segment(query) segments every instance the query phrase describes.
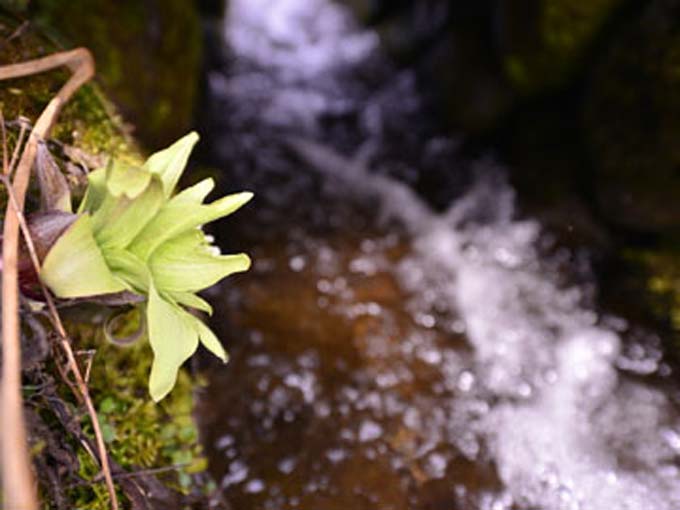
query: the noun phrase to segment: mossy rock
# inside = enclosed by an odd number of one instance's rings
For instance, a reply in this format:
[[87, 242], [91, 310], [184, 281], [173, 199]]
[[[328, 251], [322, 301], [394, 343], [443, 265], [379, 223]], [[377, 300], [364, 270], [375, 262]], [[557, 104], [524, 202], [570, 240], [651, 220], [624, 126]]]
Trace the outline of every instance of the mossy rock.
[[653, 247], [629, 247], [622, 251], [622, 273], [616, 276], [616, 285], [620, 286], [613, 300], [625, 304], [628, 295], [628, 303], [642, 303], [646, 314], [646, 322], [660, 332], [668, 353], [676, 363], [680, 360], [680, 237], [669, 237]]
[[642, 17], [633, 21], [615, 37], [608, 51], [594, 71], [587, 100], [584, 129], [597, 173], [594, 177], [598, 204], [608, 221], [620, 226], [642, 232], [668, 233], [680, 230], [680, 80], [680, 0], [659, 0], [650, 4]]
[[[138, 149], [132, 139], [125, 131], [121, 120], [95, 84], [88, 84], [80, 89], [63, 109], [51, 135], [53, 139], [61, 143], [74, 146], [92, 155], [102, 154], [139, 159]], [[34, 123], [40, 113], [68, 78], [68, 72], [62, 68], [28, 77], [4, 81], [0, 90], [0, 106], [6, 121], [12, 121], [22, 116]], [[48, 55], [59, 50], [54, 43], [29, 24], [24, 24], [18, 19], [0, 10], [0, 40], [3, 46], [0, 56], [0, 65], [16, 63]], [[10, 130], [10, 137], [14, 133]]]
[[610, 15], [622, 2], [622, 0], [532, 0], [521, 2], [502, 0], [499, 11], [501, 45], [505, 70], [515, 89], [522, 93], [531, 93], [538, 92], [561, 85], [578, 66], [587, 50]]
[[85, 0], [33, 0], [26, 13], [31, 20], [47, 31], [65, 47], [85, 46], [91, 50], [97, 64], [97, 80], [134, 128], [135, 137], [151, 151], [167, 145], [187, 132], [192, 124], [201, 68], [202, 38], [198, 10], [195, 3], [182, 0], [167, 0], [160, 3], [125, 0], [113, 2], [93, 2]]
[[648, 291], [656, 298], [654, 302], [657, 306], [658, 315], [668, 319], [673, 330], [676, 334], [676, 338], [680, 338], [680, 240], [675, 240], [675, 242], [661, 249], [653, 250], [638, 250], [629, 252], [629, 258], [641, 264], [645, 268], [648, 275], [647, 286]]

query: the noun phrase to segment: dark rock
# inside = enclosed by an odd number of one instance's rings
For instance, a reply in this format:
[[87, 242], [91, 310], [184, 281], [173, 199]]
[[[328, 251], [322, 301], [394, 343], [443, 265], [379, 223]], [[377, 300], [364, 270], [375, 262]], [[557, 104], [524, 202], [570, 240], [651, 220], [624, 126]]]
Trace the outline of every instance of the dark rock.
[[533, 93], [560, 86], [580, 64], [589, 47], [610, 15], [623, 2], [619, 0], [583, 0], [579, 1], [559, 0], [526, 0], [518, 1], [501, 0], [497, 15], [499, 44], [506, 73], [515, 89], [523, 93]]
[[601, 62], [595, 68], [585, 106], [584, 128], [596, 171], [593, 177], [599, 207], [606, 218], [614, 224], [637, 231], [646, 232], [676, 231], [680, 226], [680, 77], [680, 3], [676, 0], [659, 0], [649, 5], [641, 19], [631, 21], [616, 37]]
[[489, 38], [484, 35], [485, 26], [473, 25], [449, 32], [446, 37], [436, 43], [423, 58], [419, 65], [420, 79], [423, 89], [432, 94], [443, 107], [444, 120], [451, 126], [469, 133], [476, 133], [488, 130], [496, 126], [503, 115], [507, 113], [513, 104], [513, 93], [502, 71]]

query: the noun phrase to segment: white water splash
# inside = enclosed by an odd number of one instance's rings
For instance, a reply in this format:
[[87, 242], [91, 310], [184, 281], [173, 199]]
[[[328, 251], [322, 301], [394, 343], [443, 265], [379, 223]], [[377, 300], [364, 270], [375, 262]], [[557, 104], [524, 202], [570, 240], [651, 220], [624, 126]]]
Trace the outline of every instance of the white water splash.
[[283, 71], [292, 78], [309, 78], [334, 68], [359, 62], [377, 47], [378, 41], [376, 34], [368, 31], [359, 31], [346, 9], [325, 0], [234, 0], [229, 2], [229, 12], [227, 18], [228, 42], [239, 56], [250, 59], [261, 65]]
[[314, 129], [320, 114], [332, 110], [341, 110], [346, 107], [344, 99], [336, 94], [331, 76], [337, 70], [355, 65], [376, 50], [379, 40], [372, 31], [359, 31], [348, 11], [325, 0], [230, 0], [225, 29], [226, 38], [235, 55], [234, 72], [229, 76], [214, 72], [209, 74], [209, 83], [214, 95], [231, 98], [236, 101], [249, 103], [260, 112], [259, 119], [271, 125], [290, 127], [294, 125]]

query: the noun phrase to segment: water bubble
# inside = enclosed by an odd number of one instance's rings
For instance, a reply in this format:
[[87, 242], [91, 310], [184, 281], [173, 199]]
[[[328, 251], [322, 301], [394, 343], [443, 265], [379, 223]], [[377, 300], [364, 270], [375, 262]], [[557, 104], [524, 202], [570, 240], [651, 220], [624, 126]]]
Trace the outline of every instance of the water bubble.
[[307, 262], [305, 257], [301, 255], [293, 256], [289, 261], [289, 266], [292, 271], [297, 272], [304, 270]]
[[221, 482], [221, 487], [226, 488], [232, 485], [237, 484], [243, 481], [247, 478], [249, 470], [245, 463], [238, 460], [234, 460], [229, 466], [229, 470], [227, 474], [223, 478]]
[[346, 451], [340, 448], [335, 448], [327, 451], [326, 456], [331, 463], [336, 464], [340, 462], [345, 459], [347, 455]]
[[429, 329], [434, 328], [436, 324], [436, 320], [434, 316], [430, 314], [420, 312], [415, 314], [414, 321], [419, 325]]
[[248, 481], [244, 488], [245, 493], [256, 494], [262, 492], [265, 488], [264, 482], [260, 479], [253, 479]]
[[317, 283], [317, 287], [318, 291], [322, 293], [327, 294], [331, 293], [333, 290], [333, 286], [331, 282], [326, 279], [319, 279]]
[[518, 386], [517, 391], [518, 395], [523, 398], [528, 398], [532, 395], [533, 391], [533, 390], [532, 386], [528, 383], [527, 382], [523, 382]]
[[286, 375], [283, 383], [290, 387], [295, 388], [301, 391], [305, 402], [308, 403], [312, 403], [315, 398], [315, 387], [316, 377], [310, 372], [305, 372], [300, 374], [292, 373]]
[[439, 350], [435, 348], [423, 348], [418, 350], [418, 358], [430, 365], [436, 365], [440, 364], [442, 360], [442, 356]]
[[475, 377], [473, 373], [467, 370], [460, 373], [458, 379], [458, 383], [457, 385], [460, 390], [464, 392], [469, 392], [472, 388], [475, 382]]
[[349, 441], [354, 441], [355, 437], [355, 436], [354, 432], [349, 429], [343, 428], [345, 429], [341, 429], [340, 434], [340, 438], [346, 441], [351, 442]]
[[465, 333], [466, 329], [466, 325], [464, 321], [460, 320], [454, 320], [451, 324], [451, 328], [452, 332], [459, 334], [461, 334]]
[[383, 431], [382, 427], [377, 423], [373, 421], [369, 420], [364, 420], [360, 426], [359, 433], [359, 440], [362, 442], [367, 442], [372, 441], [377, 439], [382, 436]]
[[249, 357], [247, 362], [249, 366], [254, 367], [265, 367], [271, 364], [271, 358], [266, 354], [258, 354]]
[[389, 388], [395, 386], [399, 381], [398, 377], [392, 372], [387, 372], [385, 373], [381, 373], [376, 376], [376, 381], [377, 385], [381, 388]]
[[441, 478], [445, 476], [448, 464], [447, 458], [443, 455], [439, 453], [431, 453], [427, 458], [425, 466], [425, 470], [429, 477], [436, 479]]
[[233, 436], [228, 434], [221, 436], [215, 443], [215, 447], [218, 449], [226, 449], [234, 444], [235, 440]]
[[285, 457], [279, 461], [277, 465], [277, 469], [282, 473], [287, 475], [293, 472], [295, 468], [297, 462], [294, 457]]
[[316, 415], [321, 418], [327, 418], [331, 413], [331, 407], [327, 402], [323, 401], [317, 401], [314, 406], [314, 410]]
[[372, 276], [376, 274], [378, 270], [377, 262], [367, 257], [360, 257], [352, 260], [349, 265], [349, 269], [352, 273], [356, 273], [361, 274], [365, 276]]
[[680, 453], [680, 434], [676, 430], [665, 428], [667, 429], [662, 429], [661, 433], [663, 438], [670, 447], [676, 452]]

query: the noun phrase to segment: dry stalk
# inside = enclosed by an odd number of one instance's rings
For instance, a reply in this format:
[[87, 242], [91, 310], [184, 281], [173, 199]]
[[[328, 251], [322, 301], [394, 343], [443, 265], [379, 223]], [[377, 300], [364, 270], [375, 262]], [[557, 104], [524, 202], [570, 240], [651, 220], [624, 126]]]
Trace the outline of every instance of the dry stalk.
[[19, 136], [14, 149], [11, 160], [8, 167], [2, 167], [6, 170], [5, 174], [9, 176], [11, 169], [15, 168], [17, 160], [19, 156], [20, 147], [23, 146], [24, 138], [27, 129], [27, 125], [22, 122], [21, 124]]
[[[18, 278], [18, 253], [19, 227], [26, 227], [22, 212], [31, 171], [36, 155], [38, 141], [46, 138], [62, 107], [79, 87], [94, 75], [94, 64], [90, 51], [80, 48], [23, 63], [0, 67], [0, 80], [32, 75], [66, 65], [72, 72], [71, 76], [42, 112], [30, 133], [20, 159], [11, 186], [8, 178], [11, 168], [4, 168], [4, 177], [10, 197], [5, 216], [3, 239], [2, 321], [3, 375], [1, 391], [2, 398], [0, 411], [3, 417], [3, 426], [0, 432], [1, 455], [0, 464], [6, 508], [26, 510], [37, 510], [38, 505], [28, 451], [21, 393], [21, 361], [19, 319]], [[67, 336], [50, 295], [43, 287], [51, 317], [59, 335], [61, 345], [91, 419], [99, 453], [101, 467], [110, 497], [112, 510], [118, 510], [118, 503], [107, 454], [96, 413]], [[31, 246], [33, 263], [38, 261], [26, 228], [24, 232], [27, 245]]]
[[7, 133], [6, 133], [4, 117], [2, 112], [0, 109], [0, 119], [2, 146], [3, 149], [2, 154], [2, 163], [3, 173], [10, 168], [7, 156]]

